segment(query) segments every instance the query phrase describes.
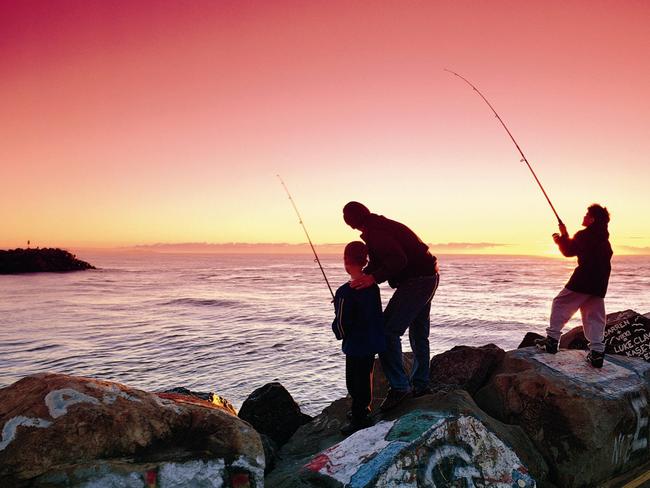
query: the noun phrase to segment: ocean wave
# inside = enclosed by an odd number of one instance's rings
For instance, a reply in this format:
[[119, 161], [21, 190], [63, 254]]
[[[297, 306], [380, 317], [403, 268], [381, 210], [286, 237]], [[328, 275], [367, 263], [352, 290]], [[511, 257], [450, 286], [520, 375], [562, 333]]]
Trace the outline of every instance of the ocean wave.
[[176, 306], [181, 305], [186, 306], [217, 307], [233, 307], [241, 304], [241, 302], [235, 300], [223, 299], [209, 299], [187, 298], [180, 298], [167, 301], [162, 303], [163, 306]]

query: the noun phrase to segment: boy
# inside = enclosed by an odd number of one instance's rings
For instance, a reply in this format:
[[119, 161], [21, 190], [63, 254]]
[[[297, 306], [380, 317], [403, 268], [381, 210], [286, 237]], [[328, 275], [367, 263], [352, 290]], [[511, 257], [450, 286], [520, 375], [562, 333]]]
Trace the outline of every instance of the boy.
[[560, 234], [553, 234], [553, 238], [563, 255], [567, 257], [578, 256], [578, 265], [565, 287], [553, 300], [549, 326], [546, 330], [547, 338], [536, 340], [537, 346], [554, 355], [557, 351], [562, 328], [580, 308], [585, 336], [589, 343], [590, 351], [586, 359], [594, 368], [602, 368], [605, 348], [603, 342], [606, 317], [604, 302], [611, 270], [612, 249], [609, 240], [608, 224], [610, 217], [606, 208], [594, 203], [588, 209], [581, 224], [586, 228], [569, 238], [565, 225], [560, 225]]
[[[337, 339], [342, 340], [342, 349], [346, 356], [346, 385], [352, 400], [351, 421], [340, 429], [342, 434], [347, 435], [372, 425], [372, 421], [369, 415], [372, 396], [372, 377], [375, 357], [375, 353], [383, 352], [385, 348], [382, 311], [379, 287], [375, 284], [361, 290], [354, 290], [348, 282], [340, 287], [336, 292], [334, 301], [336, 316], [331, 327]], [[367, 265], [368, 249], [364, 242], [354, 241], [346, 245], [344, 252], [344, 266], [351, 279], [356, 279], [363, 275], [362, 269]]]

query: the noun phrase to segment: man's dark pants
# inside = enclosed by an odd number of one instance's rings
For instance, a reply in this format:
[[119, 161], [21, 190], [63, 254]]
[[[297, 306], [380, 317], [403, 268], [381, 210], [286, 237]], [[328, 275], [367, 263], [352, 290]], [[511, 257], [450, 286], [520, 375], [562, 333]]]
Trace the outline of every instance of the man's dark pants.
[[[384, 312], [385, 330], [387, 346], [386, 351], [379, 355], [384, 373], [387, 378], [392, 389], [404, 391], [409, 389], [411, 384], [418, 390], [427, 387], [429, 382], [429, 372], [430, 350], [429, 346], [430, 314], [431, 301], [437, 289], [439, 282], [439, 273], [432, 276], [425, 276], [408, 279], [399, 285], [387, 305]], [[409, 328], [409, 338], [414, 357], [414, 361], [410, 381], [404, 369], [402, 355], [401, 337], [405, 332]]]

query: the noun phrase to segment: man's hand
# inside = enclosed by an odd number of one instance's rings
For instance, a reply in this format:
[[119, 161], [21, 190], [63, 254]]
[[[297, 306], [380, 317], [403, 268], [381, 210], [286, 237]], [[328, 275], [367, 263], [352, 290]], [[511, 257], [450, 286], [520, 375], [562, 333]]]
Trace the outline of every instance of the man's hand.
[[562, 224], [559, 224], [560, 235], [563, 237], [568, 237], [568, 233], [565, 224], [561, 223]]
[[370, 275], [364, 275], [361, 277], [351, 281], [350, 284], [351, 287], [358, 290], [370, 287], [371, 286], [376, 283], [375, 279], [373, 275], [369, 274]]
[[561, 238], [560, 234], [556, 233], [555, 232], [552, 236], [553, 240], [554, 240], [555, 244], [559, 244]]

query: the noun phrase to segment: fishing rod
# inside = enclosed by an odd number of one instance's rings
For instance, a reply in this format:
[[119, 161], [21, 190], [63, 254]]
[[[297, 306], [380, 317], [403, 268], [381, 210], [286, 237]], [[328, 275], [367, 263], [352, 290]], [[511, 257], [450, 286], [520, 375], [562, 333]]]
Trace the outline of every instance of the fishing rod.
[[299, 219], [299, 222], [303, 229], [315, 257], [315, 261], [318, 265], [322, 273], [331, 295], [334, 301], [334, 294], [327, 278], [325, 272], [317, 254], [313, 244], [311, 240], [306, 227], [303, 222], [302, 218], [294, 201], [288, 189], [283, 180], [279, 174], [275, 175], [277, 176], [285, 191]]
[[538, 178], [517, 142], [506, 125], [493, 107], [483, 94], [478, 89], [478, 88], [465, 78], [459, 74], [449, 69], [444, 70], [460, 78], [473, 88], [490, 108], [506, 131], [513, 143], [514, 143], [522, 158], [521, 161], [525, 162], [544, 195], [546, 199], [557, 219], [560, 226], [564, 226], [564, 224], [559, 216], [546, 192]]

